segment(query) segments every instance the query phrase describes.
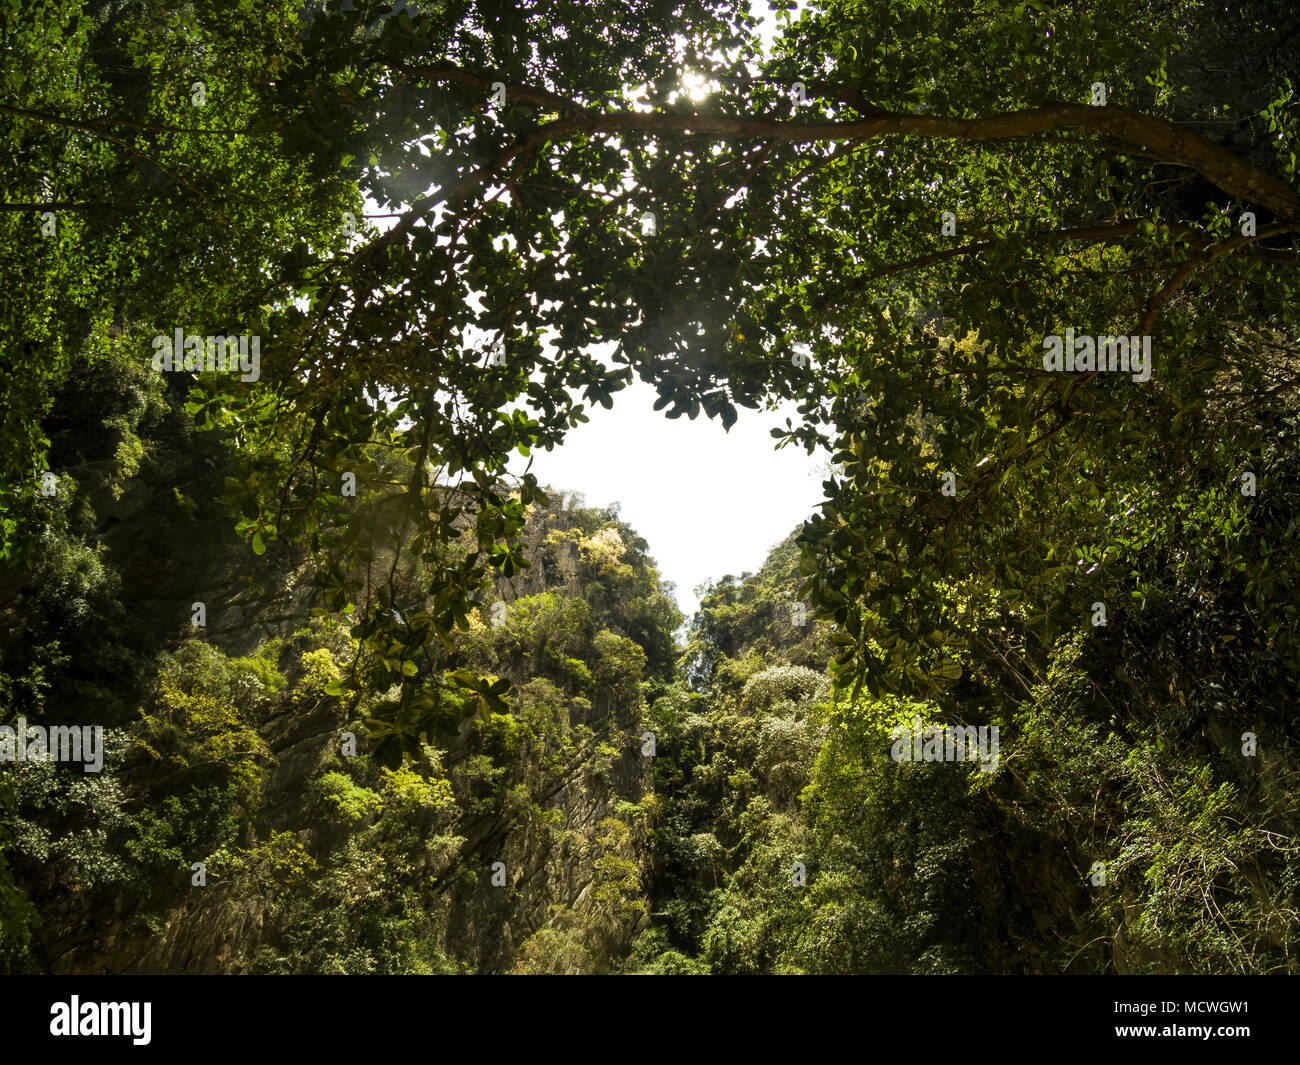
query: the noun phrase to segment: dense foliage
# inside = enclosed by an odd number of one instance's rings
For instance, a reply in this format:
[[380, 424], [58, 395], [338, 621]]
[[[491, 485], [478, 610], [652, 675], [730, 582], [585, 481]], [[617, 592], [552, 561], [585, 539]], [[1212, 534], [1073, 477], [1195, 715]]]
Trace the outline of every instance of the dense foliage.
[[[0, 770], [0, 958], [12, 969], [147, 968], [259, 971], [1251, 971], [1292, 969], [1297, 922], [1297, 543], [1298, 13], [1280, 0], [1211, 5], [1191, 0], [825, 0], [802, 8], [783, 0], [770, 48], [748, 6], [716, 0], [562, 0], [441, 4], [95, 1], [8, 5], [0, 15], [0, 162], [8, 178], [0, 223], [0, 720], [104, 726], [104, 772], [30, 761]], [[621, 520], [507, 473], [508, 457], [551, 448], [636, 376], [656, 386], [665, 415], [735, 422], [741, 408], [797, 402], [778, 444], [832, 450], [824, 506], [754, 574], [712, 584], [679, 649], [680, 616], [641, 539]], [[916, 722], [1000, 730], [998, 766], [896, 761], [890, 731]], [[1151, 355], [1138, 372], [1050, 367], [1051, 337], [1128, 337]], [[175, 335], [254, 338], [260, 362], [244, 374], [154, 358]]]

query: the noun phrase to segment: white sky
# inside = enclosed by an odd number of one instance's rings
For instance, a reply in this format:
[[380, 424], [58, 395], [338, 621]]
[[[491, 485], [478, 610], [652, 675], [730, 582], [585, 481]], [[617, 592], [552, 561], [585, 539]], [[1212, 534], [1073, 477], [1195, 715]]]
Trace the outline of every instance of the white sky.
[[[793, 404], [776, 413], [738, 408], [738, 419], [728, 432], [702, 413], [693, 422], [684, 415], [674, 421], [652, 407], [658, 396], [654, 388], [638, 380], [613, 396], [613, 408], [588, 407], [590, 421], [569, 431], [563, 444], [552, 452], [533, 451], [531, 473], [557, 490], [581, 492], [589, 505], [621, 504], [620, 517], [646, 539], [663, 578], [674, 583], [677, 602], [688, 615], [699, 605], [693, 590], [704, 580], [758, 569], [771, 549], [814, 510], [821, 499], [827, 453], [809, 455], [795, 444], [776, 452], [770, 428], [784, 427], [786, 416], [798, 424]], [[521, 473], [529, 461], [515, 454], [510, 469]]]

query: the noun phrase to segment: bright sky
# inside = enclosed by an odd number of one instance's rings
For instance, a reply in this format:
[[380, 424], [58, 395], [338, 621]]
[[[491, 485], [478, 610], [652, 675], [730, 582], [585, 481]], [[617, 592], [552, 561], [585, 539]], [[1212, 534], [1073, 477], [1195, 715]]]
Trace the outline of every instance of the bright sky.
[[[588, 407], [590, 421], [569, 431], [562, 446], [551, 452], [535, 451], [531, 470], [542, 484], [561, 490], [581, 492], [589, 505], [621, 504], [620, 516], [647, 540], [664, 579], [674, 582], [677, 602], [689, 616], [699, 604], [693, 590], [704, 580], [758, 569], [771, 549], [814, 510], [821, 499], [827, 453], [810, 455], [794, 444], [777, 452], [769, 430], [796, 418], [793, 404], [777, 413], [738, 408], [738, 419], [728, 432], [702, 413], [693, 422], [685, 416], [672, 420], [652, 407], [658, 397], [654, 388], [638, 381], [613, 396], [613, 408]], [[521, 473], [528, 461], [515, 455], [510, 467]]]

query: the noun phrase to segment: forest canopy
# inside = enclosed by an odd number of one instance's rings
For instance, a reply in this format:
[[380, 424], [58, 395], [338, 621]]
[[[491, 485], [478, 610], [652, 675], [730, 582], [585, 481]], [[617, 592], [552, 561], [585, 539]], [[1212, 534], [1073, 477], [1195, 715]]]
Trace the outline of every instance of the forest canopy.
[[[131, 888], [135, 918], [158, 927], [195, 854], [225, 872], [223, 906], [266, 883], [281, 939], [248, 946], [240, 965], [259, 971], [1067, 971], [1280, 971], [1294, 968], [1296, 924], [1297, 418], [1300, 14], [1279, 0], [1214, 5], [1186, 0], [831, 0], [757, 8], [714, 0], [409, 4], [108, 2], [12, 5], [0, 18], [0, 160], [9, 178], [0, 211], [0, 720], [103, 722], [114, 736], [104, 777], [84, 795], [62, 771], [0, 779], [0, 911], [8, 966], [42, 968], [74, 881], [107, 895]], [[656, 388], [664, 415], [734, 424], [744, 411], [798, 404], [773, 444], [832, 452], [823, 505], [756, 573], [713, 582], [678, 647], [681, 616], [646, 544], [626, 522], [507, 470], [509, 458], [563, 446], [567, 433], [638, 378]], [[553, 870], [587, 869], [592, 909], [575, 925], [562, 888], [520, 904], [505, 946], [483, 948], [476, 901], [459, 898], [510, 824], [531, 825]], [[909, 723], [1001, 731], [999, 768], [899, 765], [887, 736]], [[300, 823], [275, 804], [292, 721], [362, 737], [365, 752], [308, 769], [314, 812]], [[424, 847], [359, 942], [325, 943], [311, 914], [350, 905], [368, 855], [395, 854]]]

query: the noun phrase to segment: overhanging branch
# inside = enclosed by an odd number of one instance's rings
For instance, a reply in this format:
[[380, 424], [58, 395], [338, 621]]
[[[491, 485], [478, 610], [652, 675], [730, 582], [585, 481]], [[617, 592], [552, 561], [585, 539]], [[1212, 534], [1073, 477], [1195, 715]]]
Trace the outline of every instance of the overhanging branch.
[[499, 76], [472, 73], [453, 65], [387, 64], [408, 78], [417, 77], [490, 90], [495, 83], [505, 84], [508, 99], [569, 114], [570, 129], [589, 133], [656, 132], [690, 132], [728, 138], [759, 137], [792, 144], [899, 136], [979, 142], [1019, 139], [1074, 128], [1103, 133], [1116, 140], [1194, 169], [1219, 189], [1246, 202], [1267, 208], [1281, 220], [1290, 221], [1300, 216], [1300, 196], [1284, 182], [1191, 129], [1126, 108], [1063, 103], [969, 119], [884, 111], [855, 121], [812, 122], [706, 114], [597, 110], [559, 94], [506, 81]]

